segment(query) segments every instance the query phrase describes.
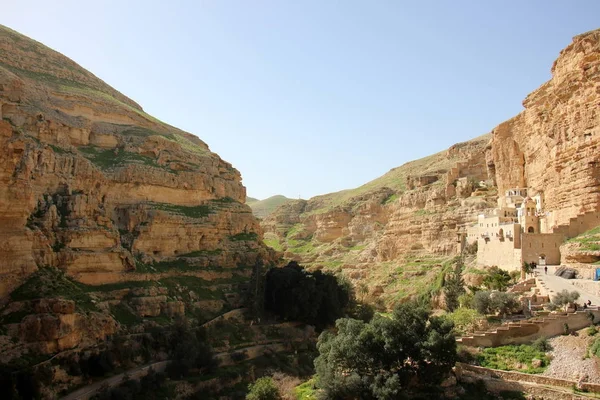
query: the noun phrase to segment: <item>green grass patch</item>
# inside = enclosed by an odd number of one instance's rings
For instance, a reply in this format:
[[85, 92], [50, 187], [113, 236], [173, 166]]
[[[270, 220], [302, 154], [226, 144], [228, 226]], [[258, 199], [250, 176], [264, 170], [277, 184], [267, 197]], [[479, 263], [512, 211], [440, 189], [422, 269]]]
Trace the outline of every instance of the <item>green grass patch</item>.
[[152, 202], [148, 204], [151, 208], [163, 211], [169, 213], [197, 219], [206, 217], [212, 213], [210, 207], [206, 205], [188, 206], [184, 206], [171, 204], [167, 203], [160, 203]]
[[287, 243], [288, 245], [288, 250], [294, 253], [299, 254], [304, 254], [311, 253], [316, 249], [311, 241], [303, 241], [288, 239]]
[[242, 232], [237, 234], [229, 236], [229, 239], [233, 241], [254, 241], [258, 240], [258, 234], [254, 232]]
[[167, 138], [173, 140], [175, 135], [168, 133], [160, 133], [150, 129], [142, 127], [135, 126], [131, 126], [120, 133], [121, 135], [126, 136], [148, 137], [153, 136], [162, 136]]
[[57, 154], [71, 154], [73, 153], [69, 150], [65, 149], [61, 147], [50, 144], [47, 145]]
[[83, 290], [89, 293], [92, 292], [109, 292], [118, 290], [140, 288], [147, 288], [151, 287], [156, 286], [156, 282], [152, 281], [129, 281], [125, 282], [121, 282], [113, 283], [98, 285], [82, 285]]
[[315, 379], [311, 378], [310, 380], [299, 385], [295, 389], [295, 393], [297, 400], [317, 400], [316, 392]]
[[416, 216], [424, 216], [433, 214], [434, 213], [428, 210], [422, 209], [420, 209], [414, 212], [415, 217]]
[[218, 255], [222, 254], [223, 250], [221, 249], [215, 249], [211, 250], [200, 250], [180, 255], [179, 257], [188, 257], [192, 258], [194, 257], [211, 256]]
[[366, 245], [357, 245], [350, 247], [349, 250], [354, 251], [361, 251], [365, 249], [366, 247]]
[[575, 237], [568, 240], [568, 242], [573, 243], [580, 243], [580, 250], [585, 251], [600, 251], [600, 225], [579, 235]]
[[[529, 345], [511, 345], [492, 348], [487, 348], [477, 355], [477, 362], [483, 367], [508, 371], [512, 370], [526, 373], [535, 374], [544, 372], [549, 365], [550, 361], [546, 354]], [[541, 367], [533, 367], [532, 362], [535, 358], [541, 361]]]
[[40, 269], [30, 276], [27, 281], [13, 291], [10, 296], [13, 301], [23, 301], [41, 298], [63, 298], [74, 301], [77, 308], [82, 311], [96, 311], [97, 309], [87, 292], [86, 285], [77, 282], [68, 277], [60, 270], [56, 268], [46, 267]]
[[252, 343], [255, 339], [255, 333], [249, 326], [237, 323], [231, 323], [228, 321], [217, 322], [217, 323], [209, 328], [208, 336], [213, 343], [214, 346], [217, 347], [227, 341], [230, 347], [234, 347], [245, 344]]
[[390, 204], [396, 201], [399, 197], [397, 193], [394, 193], [387, 197], [388, 198], [383, 199], [381, 203], [385, 205]]
[[128, 326], [132, 326], [140, 323], [142, 319], [131, 311], [126, 305], [121, 303], [110, 307], [110, 311], [116, 321], [123, 325]]
[[293, 225], [289, 230], [285, 232], [285, 236], [288, 237], [288, 238], [293, 236], [304, 231], [304, 226], [302, 223], [298, 223], [298, 224]]
[[271, 239], [264, 239], [264, 243], [268, 246], [272, 248], [277, 251], [283, 251], [283, 248], [278, 238], [273, 238]]
[[157, 164], [155, 159], [148, 156], [133, 152], [129, 152], [122, 149], [105, 149], [94, 146], [83, 146], [78, 148], [81, 154], [102, 170], [107, 171], [123, 166], [131, 164], [140, 164], [162, 169], [174, 173], [169, 167]]

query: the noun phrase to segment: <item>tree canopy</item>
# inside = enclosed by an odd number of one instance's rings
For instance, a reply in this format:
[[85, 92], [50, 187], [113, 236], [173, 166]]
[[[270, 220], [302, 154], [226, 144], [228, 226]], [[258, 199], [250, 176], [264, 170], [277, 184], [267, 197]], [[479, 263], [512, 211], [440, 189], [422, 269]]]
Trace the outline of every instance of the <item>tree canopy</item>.
[[321, 327], [333, 324], [336, 320], [344, 315], [344, 311], [350, 302], [352, 295], [351, 288], [339, 280], [335, 276], [317, 271], [309, 273], [295, 262], [291, 262], [283, 268], [271, 268], [266, 275], [265, 304], [266, 309], [287, 320], [300, 321]]
[[416, 385], [437, 385], [450, 370], [456, 362], [456, 342], [452, 332], [453, 326], [452, 322], [444, 318], [432, 316], [429, 311], [413, 301], [397, 306], [390, 318], [378, 316], [368, 323], [352, 319], [339, 319], [336, 323], [337, 333], [326, 331], [321, 334], [317, 346], [320, 354], [315, 361], [318, 383], [326, 399], [375, 399], [379, 400], [396, 399], [406, 390]]

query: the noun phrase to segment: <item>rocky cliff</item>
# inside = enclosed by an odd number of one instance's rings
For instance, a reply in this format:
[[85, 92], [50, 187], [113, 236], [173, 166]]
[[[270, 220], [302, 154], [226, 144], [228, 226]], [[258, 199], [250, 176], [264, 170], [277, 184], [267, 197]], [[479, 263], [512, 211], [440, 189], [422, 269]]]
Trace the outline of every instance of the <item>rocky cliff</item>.
[[431, 288], [449, 256], [456, 253], [456, 227], [475, 219], [476, 215], [496, 206], [499, 194], [512, 187], [528, 187], [543, 194], [548, 231], [564, 232], [569, 238], [600, 224], [600, 157], [598, 151], [600, 140], [600, 29], [574, 37], [572, 44], [563, 50], [552, 67], [552, 79], [528, 96], [523, 103], [525, 110], [517, 116], [493, 129], [490, 134], [466, 143], [456, 145], [444, 152], [406, 164], [359, 188], [316, 197], [307, 201], [296, 201], [282, 206], [263, 222], [266, 241], [274, 248], [285, 251], [286, 255], [317, 268], [328, 268], [342, 271], [360, 285], [365, 284], [364, 292], [390, 300]]
[[[66, 298], [80, 292], [92, 303], [91, 311], [108, 311], [119, 303], [124, 293], [105, 294], [117, 285], [126, 290], [144, 286], [128, 297], [127, 311], [139, 316], [182, 313], [182, 306], [171, 304], [184, 298], [202, 310], [204, 300], [211, 300], [210, 309], [227, 304], [225, 294], [240, 298], [235, 288], [217, 289], [207, 295], [186, 293], [185, 284], [204, 282], [204, 289], [212, 280], [221, 284], [246, 282], [257, 259], [272, 260], [275, 253], [262, 244], [262, 231], [250, 208], [245, 205], [246, 194], [238, 171], [214, 153], [197, 137], [166, 124], [144, 113], [141, 107], [66, 57], [10, 29], [0, 26], [0, 302], [24, 300], [24, 310], [36, 309], [30, 302], [41, 296]], [[8, 330], [21, 339], [77, 337], [76, 327], [87, 325], [73, 311], [54, 313], [54, 306], [33, 315], [53, 315], [45, 319], [32, 316], [22, 322], [25, 327]], [[71, 289], [64, 291], [30, 291], [23, 300], [9, 293], [22, 284], [31, 285], [31, 280], [51, 276], [36, 270], [59, 269]], [[11, 304], [2, 313], [4, 320], [23, 316], [20, 306]], [[45, 326], [54, 333], [36, 335], [36, 330]], [[95, 284], [100, 294], [89, 298]], [[186, 273], [191, 279], [172, 281]], [[48, 346], [53, 349], [66, 347], [55, 343]]]
[[570, 223], [569, 219], [588, 212], [597, 212], [600, 207], [600, 192], [599, 188], [600, 168], [598, 149], [600, 141], [600, 30], [595, 30], [575, 37], [570, 45], [563, 49], [552, 67], [552, 79], [530, 94], [523, 102], [525, 110], [515, 117], [501, 124], [492, 131], [492, 145], [486, 155], [488, 167], [495, 177], [499, 193], [510, 187], [530, 187], [544, 195], [545, 210], [548, 214], [548, 228]]

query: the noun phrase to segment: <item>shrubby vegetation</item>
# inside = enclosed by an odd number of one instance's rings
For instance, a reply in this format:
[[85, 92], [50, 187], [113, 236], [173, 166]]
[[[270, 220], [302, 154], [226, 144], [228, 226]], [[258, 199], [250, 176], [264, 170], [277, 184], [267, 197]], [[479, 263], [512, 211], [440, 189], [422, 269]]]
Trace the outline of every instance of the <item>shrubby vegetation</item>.
[[452, 321], [454, 325], [454, 329], [455, 333], [462, 335], [472, 331], [481, 329], [485, 327], [487, 323], [485, 317], [477, 312], [477, 310], [470, 308], [462, 307], [457, 309], [453, 312], [446, 316]]
[[456, 360], [456, 342], [452, 333], [453, 325], [448, 319], [432, 316], [429, 311], [412, 300], [397, 307], [390, 318], [377, 316], [369, 323], [351, 319], [339, 319], [336, 323], [336, 333], [326, 331], [321, 334], [317, 346], [320, 354], [315, 361], [318, 383], [325, 399], [396, 399], [403, 391], [426, 387], [434, 388], [452, 368]]
[[446, 307], [447, 311], [451, 312], [458, 308], [459, 304], [459, 297], [465, 293], [465, 288], [464, 290], [465, 283], [462, 277], [462, 272], [463, 266], [461, 262], [457, 262], [454, 271], [445, 278], [444, 286], [444, 290]]
[[553, 297], [552, 302], [556, 307], [562, 307], [575, 302], [580, 296], [579, 292], [575, 291], [570, 292], [565, 289], [558, 293]]
[[352, 291], [349, 285], [340, 282], [335, 276], [317, 271], [310, 273], [294, 262], [290, 262], [287, 266], [280, 268], [272, 268], [266, 274], [265, 297], [265, 309], [286, 320], [301, 321], [322, 328], [333, 323], [344, 315], [344, 311], [351, 301]]
[[167, 371], [168, 375], [173, 378], [180, 378], [188, 375], [191, 369], [207, 370], [209, 371], [216, 367], [217, 364], [213, 357], [212, 349], [207, 341], [205, 329], [201, 328], [192, 329], [185, 319], [179, 319], [175, 323], [173, 331], [169, 338], [170, 357], [172, 361], [168, 364]]
[[512, 293], [483, 291], [477, 291], [473, 297], [470, 306], [476, 310], [480, 314], [485, 315], [494, 313], [498, 313], [505, 316], [510, 313], [518, 311], [521, 305], [519, 303], [516, 295]]
[[494, 369], [507, 370], [516, 370], [520, 372], [531, 373], [541, 373], [546, 369], [550, 362], [544, 351], [540, 351], [539, 346], [527, 345], [519, 345], [503, 346], [483, 349], [477, 356], [478, 362], [481, 366]]
[[508, 272], [495, 266], [488, 269], [487, 274], [483, 281], [483, 284], [487, 289], [492, 290], [505, 291], [510, 284], [512, 278]]
[[258, 379], [253, 383], [249, 385], [249, 392], [247, 396], [246, 395], [246, 400], [277, 400], [281, 399], [278, 389], [270, 377], [264, 377]]

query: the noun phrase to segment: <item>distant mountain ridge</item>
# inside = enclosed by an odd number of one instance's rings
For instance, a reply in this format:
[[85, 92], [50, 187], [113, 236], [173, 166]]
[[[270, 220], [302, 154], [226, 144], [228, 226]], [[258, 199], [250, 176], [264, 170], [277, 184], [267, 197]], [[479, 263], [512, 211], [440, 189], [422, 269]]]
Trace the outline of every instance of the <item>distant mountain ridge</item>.
[[259, 218], [265, 218], [267, 217], [280, 206], [294, 200], [281, 195], [275, 195], [263, 200], [256, 199], [251, 197], [247, 197], [246, 203], [252, 210], [254, 215]]

